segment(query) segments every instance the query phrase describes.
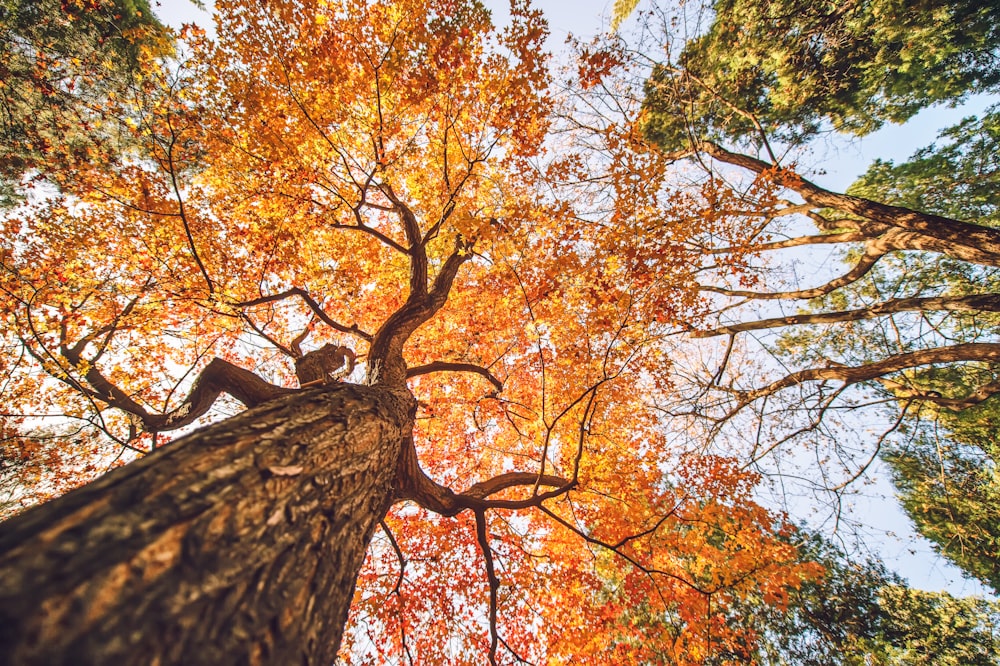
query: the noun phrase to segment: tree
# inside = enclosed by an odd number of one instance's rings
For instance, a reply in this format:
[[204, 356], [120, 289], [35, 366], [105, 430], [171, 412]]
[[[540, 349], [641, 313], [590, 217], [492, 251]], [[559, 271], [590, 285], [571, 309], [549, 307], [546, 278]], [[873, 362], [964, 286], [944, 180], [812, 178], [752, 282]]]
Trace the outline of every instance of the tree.
[[[750, 595], [730, 605], [728, 621], [743, 626], [751, 641], [728, 641], [721, 636], [714, 652], [704, 663], [742, 663], [809, 666], [913, 665], [931, 663], [996, 665], [1000, 659], [996, 648], [1000, 607], [995, 602], [974, 598], [956, 598], [945, 592], [928, 592], [909, 588], [899, 576], [890, 572], [875, 558], [850, 555], [820, 535], [803, 530], [792, 530], [783, 535], [801, 552], [801, 557], [823, 565], [823, 574], [793, 590], [778, 604], [762, 595]], [[623, 641], [676, 631], [678, 620], [639, 604], [625, 607], [615, 640]], [[673, 663], [676, 656], [667, 650], [663, 641], [647, 640], [648, 653], [636, 663], [649, 664]]]
[[870, 559], [856, 560], [814, 535], [803, 546], [825, 569], [824, 576], [791, 593], [788, 612], [778, 613], [763, 603], [756, 609], [737, 609], [741, 617], [752, 617], [766, 637], [755, 656], [761, 664], [858, 664], [980, 664], [988, 666], [1000, 663], [997, 650], [999, 609], [996, 603], [979, 598], [957, 598], [946, 592], [929, 592], [911, 588], [877, 561]]
[[74, 161], [96, 160], [122, 138], [106, 105], [108, 96], [123, 96], [135, 93], [145, 59], [169, 52], [171, 40], [165, 28], [157, 21], [146, 0], [77, 0], [72, 2], [7, 0], [0, 5], [0, 24], [2, 63], [0, 67], [0, 138], [0, 195], [7, 206], [14, 204], [13, 197], [22, 181], [57, 176], [61, 165]]
[[[733, 362], [741, 345], [755, 349], [755, 335], [778, 354], [769, 379], [758, 368], [747, 374], [735, 366], [711, 368], [701, 382], [708, 401], [695, 411], [714, 418], [713, 431], [755, 406], [757, 420], [738, 427], [758, 433], [751, 457], [758, 463], [783, 442], [797, 437], [828, 438], [840, 463], [823, 467], [825, 487], [837, 490], [868, 467], [887, 436], [928, 405], [957, 411], [981, 402], [997, 391], [993, 373], [997, 351], [992, 324], [997, 307], [992, 281], [1000, 256], [988, 183], [996, 178], [994, 114], [966, 121], [943, 135], [942, 145], [925, 149], [905, 166], [877, 163], [864, 179], [844, 195], [810, 182], [793, 161], [806, 155], [789, 149], [816, 136], [826, 123], [864, 133], [885, 119], [900, 120], [930, 102], [958, 100], [969, 91], [993, 86], [986, 70], [998, 61], [992, 26], [978, 22], [991, 8], [951, 4], [936, 10], [924, 4], [900, 18], [880, 3], [865, 2], [825, 15], [823, 5], [802, 14], [780, 12], [784, 5], [717, 3], [709, 31], [686, 44], [678, 61], [661, 64], [646, 81], [646, 135], [675, 159], [691, 159], [728, 193], [727, 202], [746, 230], [747, 243], [711, 242], [703, 250], [719, 257], [720, 271], [702, 278], [704, 293], [716, 295], [719, 324], [696, 332], [702, 337], [727, 336], [722, 366]], [[838, 414], [874, 402], [901, 406], [869, 444], [848, 452], [842, 430], [834, 432]], [[884, 67], [866, 70], [854, 56], [868, 51], [906, 59], [919, 72], [928, 61], [941, 63], [934, 76], [911, 78], [912, 70]], [[779, 85], [798, 59], [795, 48], [816, 47], [816, 75]], [[846, 263], [844, 270], [812, 273], [806, 285], [794, 275], [794, 261], [822, 264], [838, 252]], [[786, 31], [769, 32], [771, 11], [798, 26], [771, 60], [753, 55], [767, 54]], [[737, 279], [720, 268], [753, 256], [774, 258], [779, 270], [769, 271], [763, 261]], [[901, 47], [890, 35], [912, 23], [937, 34]], [[933, 387], [920, 381], [932, 367], [961, 372], [962, 381]], [[937, 35], [948, 35], [952, 29], [980, 36], [938, 48]], [[936, 12], [954, 12], [963, 20], [938, 24]], [[710, 53], [720, 54], [722, 65], [714, 68]], [[746, 20], [732, 21], [738, 8]]]
[[887, 663], [960, 665], [964, 664], [988, 666], [997, 664], [999, 659], [997, 623], [1000, 618], [1000, 610], [995, 602], [972, 598], [956, 598], [944, 592], [935, 593], [909, 589], [901, 586], [890, 586], [880, 591], [880, 602], [892, 623], [885, 633], [885, 639], [889, 646]]
[[[924, 428], [907, 445], [893, 447], [884, 458], [890, 465], [905, 509], [921, 533], [933, 542], [939, 551], [971, 575], [999, 590], [995, 501], [997, 486], [994, 470], [997, 458], [994, 431], [995, 398], [959, 411], [928, 406], [919, 415], [933, 426]], [[1000, 138], [1000, 114], [994, 106], [980, 118], [969, 118], [941, 133], [941, 142], [916, 152], [911, 159], [901, 165], [877, 161], [849, 191], [963, 219], [976, 219], [995, 227], [998, 220], [998, 201], [994, 190], [999, 173], [995, 154]], [[942, 263], [921, 262], [913, 258], [906, 265], [906, 280], [964, 294], [993, 288], [994, 271]], [[912, 373], [910, 380], [926, 391], [965, 394], [984, 380], [984, 368], [936, 368]], [[996, 324], [993, 316], [983, 313], [955, 321], [952, 337], [972, 338], [989, 334]], [[878, 287], [884, 289], [887, 282], [882, 279]]]
[[1000, 562], [997, 555], [1000, 542], [997, 502], [999, 489], [996, 468], [999, 453], [996, 444], [996, 400], [992, 399], [957, 413], [942, 410], [933, 416], [935, 428], [927, 428], [907, 446], [894, 446], [884, 456], [890, 467], [903, 506], [921, 534], [928, 538], [940, 553], [970, 575], [996, 590], [1000, 590]]
[[[996, 333], [995, 292], [996, 261], [965, 256], [952, 244], [922, 245], [907, 242], [893, 254], [869, 240], [868, 249], [843, 252], [852, 269], [821, 287], [789, 292], [785, 295], [810, 299], [800, 314], [745, 322], [726, 328], [730, 335], [795, 325], [775, 341], [784, 362], [814, 367], [783, 377], [756, 395], [754, 400], [804, 381], [840, 380], [846, 384], [877, 382], [872, 399], [898, 401], [902, 408], [889, 429], [902, 426], [903, 417], [917, 417], [916, 434], [887, 449], [886, 460], [891, 464], [903, 504], [921, 532], [967, 572], [990, 585], [996, 585], [992, 509], [994, 451], [989, 434], [996, 385], [994, 360], [990, 354]], [[942, 143], [922, 150], [902, 165], [877, 161], [848, 193], [955, 219], [977, 219], [985, 230], [995, 225], [996, 203], [988, 184], [996, 179], [996, 112], [991, 110], [980, 119], [970, 118], [942, 133]], [[811, 242], [837, 244], [863, 236], [834, 233], [773, 243], [776, 248]], [[815, 418], [834, 405], [842, 390], [817, 394]], [[898, 253], [902, 249], [923, 251]]]
[[652, 74], [647, 90], [649, 107], [656, 112], [646, 129], [658, 142], [673, 149], [687, 145], [691, 139], [716, 141], [735, 140], [800, 142], [831, 126], [834, 130], [861, 135], [879, 128], [885, 121], [903, 123], [921, 109], [936, 103], [955, 104], [970, 93], [994, 90], [1000, 81], [998, 9], [994, 3], [977, 1], [900, 3], [895, 0], [868, 0], [850, 3], [801, 1], [722, 0], [711, 4], [711, 26], [682, 43], [675, 62], [661, 63]]
[[[753, 502], [756, 477], [723, 456], [683, 454], [672, 446], [661, 415], [645, 398], [670, 390], [666, 341], [678, 320], [698, 312], [685, 242], [646, 244], [625, 221], [651, 207], [663, 178], [661, 159], [639, 161], [619, 130], [605, 136], [617, 158], [604, 162], [615, 183], [610, 211], [560, 188], [592, 157], [569, 154], [543, 164], [553, 105], [540, 45], [546, 31], [539, 13], [515, 2], [511, 27], [498, 31], [475, 0], [218, 2], [217, 41], [189, 29], [180, 61], [144, 63], [142, 95], [106, 100], [128, 137], [106, 160], [59, 165], [52, 190], [3, 218], [5, 431], [16, 454], [31, 457], [41, 423], [79, 426], [67, 446], [142, 457], [83, 488], [9, 519], [0, 529], [4, 660], [9, 663], [329, 663], [337, 653], [361, 660], [469, 663], [584, 659], [619, 664], [600, 637], [614, 625], [599, 596], [610, 571], [621, 575], [624, 595], [686, 615], [678, 663], [699, 663], [718, 635], [740, 630], [724, 624], [726, 603], [761, 589], [776, 596], [818, 573], [778, 536], [784, 521]], [[719, 220], [698, 217], [676, 221], [693, 235], [712, 233]], [[677, 279], [651, 273], [649, 266], [678, 267]]]
[[825, 664], [862, 665], [883, 652], [880, 639], [889, 623], [884, 610], [880, 604], [880, 592], [889, 585], [901, 585], [901, 581], [878, 562], [868, 558], [852, 558], [821, 535], [799, 530], [791, 536], [805, 558], [818, 562], [825, 568], [823, 576], [804, 585], [790, 594], [787, 609], [783, 611], [771, 607], [760, 599], [751, 599], [745, 607], [734, 609], [734, 618], [746, 618], [763, 637], [751, 657], [760, 664], [799, 664], [803, 666]]

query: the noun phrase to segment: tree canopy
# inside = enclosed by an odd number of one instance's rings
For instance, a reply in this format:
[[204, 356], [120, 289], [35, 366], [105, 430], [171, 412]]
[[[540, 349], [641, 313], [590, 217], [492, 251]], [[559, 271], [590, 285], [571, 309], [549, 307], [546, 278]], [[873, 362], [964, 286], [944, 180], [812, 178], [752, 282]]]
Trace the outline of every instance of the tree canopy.
[[[694, 455], [675, 445], [649, 395], [670, 390], [668, 336], [701, 311], [691, 271], [703, 259], [668, 234], [648, 242], [635, 234], [659, 195], [666, 163], [636, 154], [626, 129], [610, 128], [599, 154], [550, 150], [555, 102], [542, 49], [545, 21], [525, 3], [514, 3], [510, 25], [500, 30], [475, 0], [400, 0], [344, 2], [217, 2], [217, 35], [187, 29], [173, 58], [144, 60], [135, 95], [107, 94], [103, 104], [124, 138], [99, 160], [74, 161], [40, 174], [47, 188], [3, 218], [5, 465], [36, 469], [40, 483], [15, 485], [15, 502], [57, 493], [126, 455], [146, 458], [5, 524], [6, 565], [24, 567], [1, 592], [12, 610], [5, 621], [16, 659], [118, 659], [157, 653], [164, 659], [256, 659], [258, 653], [321, 662], [340, 644], [351, 660], [471, 663], [588, 659], [595, 663], [634, 661], [647, 647], [639, 642], [609, 654], [602, 633], [618, 626], [617, 612], [640, 601], [674, 618], [668, 647], [677, 663], [700, 663], [719, 642], [742, 643], [753, 637], [725, 621], [728, 604], [752, 592], [776, 602], [819, 571], [779, 537], [786, 521], [753, 501], [756, 476], [722, 455]], [[325, 619], [288, 617], [352, 589], [326, 574], [332, 556], [357, 586], [346, 631], [338, 619], [347, 605], [320, 609]], [[93, 595], [93, 585], [112, 590], [128, 573], [145, 612], [116, 613], [98, 632], [88, 622], [132, 597]], [[68, 564], [42, 544], [60, 543], [46, 529], [80, 540], [62, 548], [104, 568]], [[38, 590], [54, 562], [76, 577], [45, 600]], [[41, 608], [77, 608], [77, 623], [52, 634]], [[721, 219], [677, 219], [686, 234], [721, 233]], [[235, 599], [246, 605], [255, 581], [268, 581], [269, 596], [233, 617]], [[313, 434], [324, 413], [318, 404], [337, 405], [326, 440]], [[228, 622], [251, 637], [244, 646], [222, 639]], [[297, 566], [317, 577], [310, 589], [284, 574]], [[247, 571], [233, 571], [222, 549], [228, 541]], [[342, 467], [315, 454], [347, 446]], [[357, 526], [349, 537], [338, 531], [347, 505]], [[243, 439], [256, 428], [262, 434], [250, 458]], [[102, 641], [108, 626], [135, 643]], [[161, 631], [137, 630], [155, 610]], [[172, 442], [175, 435], [207, 422], [215, 426]], [[186, 630], [192, 613], [211, 614], [211, 620]], [[594, 185], [579, 176], [593, 167], [604, 173]], [[275, 450], [274, 427], [294, 439]], [[616, 587], [619, 604], [604, 603], [607, 585]], [[386, 441], [371, 449], [371, 431]]]
[[727, 0], [711, 3], [711, 26], [684, 41], [671, 34], [667, 45], [677, 58], [659, 64], [649, 81], [647, 103], [654, 115], [646, 130], [661, 144], [672, 149], [687, 145], [692, 139], [800, 142], [827, 128], [860, 135], [872, 132], [887, 122], [904, 122], [925, 106], [937, 103], [954, 104], [971, 93], [994, 90], [999, 82], [1000, 11], [993, 2], [924, 1], [915, 3], [875, 0], [846, 3], [838, 2]]
[[66, 2], [51, 0], [5, 0], [0, 6], [1, 63], [0, 68], [0, 139], [0, 178], [3, 200], [9, 206], [16, 193], [24, 194], [22, 179], [30, 180], [44, 173], [47, 178], [57, 178], [61, 167], [78, 161], [92, 161], [117, 148], [113, 144], [123, 138], [116, 129], [116, 118], [108, 105], [109, 97], [135, 94], [139, 88], [144, 63], [151, 55], [164, 54], [170, 47], [170, 39], [145, 0], [93, 0]]
[[[718, 274], [701, 286], [719, 298], [719, 324], [697, 334], [729, 338], [724, 364], [736, 357], [731, 350], [762, 345], [776, 358], [769, 375], [737, 366], [714, 368], [701, 379], [715, 432], [749, 412], [773, 443], [753, 447], [755, 460], [761, 461], [789, 440], [809, 441], [838, 463], [824, 468], [822, 486], [837, 492], [885, 453], [904, 505], [920, 530], [969, 574], [995, 586], [991, 506], [996, 451], [975, 433], [990, 430], [996, 383], [995, 277], [998, 264], [996, 222], [996, 106], [943, 131], [937, 140], [900, 164], [878, 160], [843, 195], [812, 182], [794, 160], [813, 158], [788, 146], [814, 137], [826, 125], [862, 134], [887, 121], [901, 121], [930, 104], [959, 102], [969, 91], [993, 89], [986, 69], [996, 67], [995, 21], [979, 23], [995, 7], [925, 3], [898, 11], [876, 1], [832, 8], [817, 5], [805, 12], [781, 14], [782, 5], [714, 3], [711, 29], [685, 45], [678, 60], [661, 65], [647, 81], [647, 135], [675, 157], [695, 156], [706, 169], [729, 182], [755, 238], [751, 252], [772, 261], [758, 264], [751, 281]], [[852, 428], [841, 413], [886, 406], [866, 437], [844, 437]], [[713, 243], [706, 252], [745, 256], [747, 247]], [[707, 55], [714, 49], [734, 65], [714, 67]], [[800, 69], [815, 75], [785, 80]], [[800, 65], [808, 53], [815, 68]], [[953, 30], [971, 38], [949, 38]]]
[[[636, 69], [626, 50], [581, 44], [577, 81], [556, 83], [543, 47], [548, 29], [540, 12], [519, 0], [502, 28], [478, 0], [218, 0], [214, 37], [192, 26], [166, 40], [145, 4], [39, 4], [37, 22], [18, 4], [12, 44], [39, 25], [59, 27], [33, 56], [62, 70], [55, 126], [45, 80], [22, 84], [17, 130], [61, 139], [20, 145], [4, 166], [19, 199], [2, 214], [2, 451], [7, 511], [53, 498], [0, 524], [0, 639], [2, 658], [21, 663], [329, 663], [336, 657], [356, 663], [741, 663], [781, 653], [772, 639], [805, 626], [828, 641], [816, 653], [925, 654], [926, 616], [983, 617], [985, 605], [911, 592], [876, 567], [848, 569], [839, 554], [805, 544], [788, 517], [759, 501], [764, 456], [842, 395], [828, 384], [873, 385], [909, 418], [919, 404], [955, 410], [989, 398], [997, 345], [988, 339], [993, 295], [975, 287], [1000, 254], [995, 228], [962, 219], [953, 209], [912, 210], [886, 193], [835, 193], [805, 180], [789, 165], [711, 142], [754, 132], [713, 120], [700, 87], [690, 88], [683, 118], [657, 95], [679, 76], [676, 63]], [[932, 93], [890, 92], [871, 81], [849, 112], [817, 96], [809, 117], [742, 108], [756, 132], [802, 135], [821, 119], [900, 119], [908, 105], [946, 100], [994, 85], [992, 64], [962, 55], [995, 46], [990, 7], [969, 10], [968, 47], [941, 38], [912, 57], [948, 66]], [[780, 342], [806, 366], [760, 386], [761, 374], [736, 375], [735, 339], [750, 331], [801, 325], [835, 326], [934, 311], [975, 315], [973, 324], [934, 321], [933, 331], [900, 348], [871, 345], [862, 363], [816, 361], [819, 350], [849, 347], [821, 336]], [[823, 287], [758, 291], [772, 277], [757, 261], [770, 250], [833, 243], [863, 248], [855, 266]], [[868, 304], [861, 279], [902, 280], [895, 262], [907, 252], [940, 253], [955, 263], [944, 291], [902, 293]], [[724, 302], [835, 297], [838, 309], [748, 322]], [[735, 341], [694, 391], [684, 375], [689, 334]], [[755, 449], [716, 447], [683, 412], [723, 428], [758, 406]], [[926, 152], [926, 180], [993, 156], [987, 143]], [[792, 415], [763, 427], [789, 388], [820, 385]], [[945, 363], [978, 382], [950, 390], [920, 370]], [[991, 633], [975, 620], [956, 630], [955, 652]], [[969, 206], [993, 210], [969, 165]], [[898, 35], [864, 24], [875, 54]], [[811, 236], [781, 224], [796, 214], [818, 225]], [[859, 602], [855, 616], [825, 602], [838, 593]], [[684, 124], [683, 146], [664, 139], [663, 123]], [[980, 134], [988, 118], [954, 131]], [[766, 22], [740, 19], [750, 34]]]

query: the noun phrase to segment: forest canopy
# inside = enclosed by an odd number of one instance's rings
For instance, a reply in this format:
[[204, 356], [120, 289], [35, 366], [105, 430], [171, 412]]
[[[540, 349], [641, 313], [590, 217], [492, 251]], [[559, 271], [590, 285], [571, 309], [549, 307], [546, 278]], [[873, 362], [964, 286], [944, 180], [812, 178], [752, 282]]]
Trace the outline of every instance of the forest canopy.
[[[859, 562], [792, 518], [764, 492], [794, 477], [777, 463], [795, 445], [818, 461], [809, 483], [839, 499], [883, 457], [918, 528], [967, 573], [996, 586], [994, 401], [999, 353], [992, 324], [1000, 299], [989, 290], [1000, 249], [995, 224], [995, 112], [965, 120], [903, 165], [879, 161], [845, 194], [820, 187], [795, 160], [829, 129], [861, 133], [1000, 84], [996, 8], [972, 3], [926, 3], [906, 12], [888, 1], [849, 4], [721, 2], [701, 7], [642, 7], [634, 44], [624, 34], [575, 45], [568, 75], [546, 53], [547, 24], [541, 10], [516, 0], [504, 26], [478, 0], [221, 0], [214, 5], [215, 30], [166, 28], [145, 3], [97, 0], [27, 4], [3, 2], [3, 160], [0, 468], [7, 519], [0, 532], [0, 661], [16, 663], [551, 663], [996, 663], [996, 604], [915, 590], [872, 560]], [[781, 251], [835, 247], [846, 268], [808, 285], [790, 284]], [[843, 446], [841, 414], [863, 408], [892, 426]], [[793, 308], [774, 317], [758, 302]]]

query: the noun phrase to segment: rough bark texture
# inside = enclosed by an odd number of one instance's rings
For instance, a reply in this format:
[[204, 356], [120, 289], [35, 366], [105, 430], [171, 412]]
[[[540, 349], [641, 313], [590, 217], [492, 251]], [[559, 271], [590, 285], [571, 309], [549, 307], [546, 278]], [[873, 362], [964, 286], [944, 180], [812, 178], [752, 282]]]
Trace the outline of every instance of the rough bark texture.
[[0, 664], [36, 665], [129, 664], [331, 664], [335, 658], [367, 544], [386, 508], [402, 440], [410, 434], [414, 404], [408, 392], [339, 384], [282, 397], [190, 435], [87, 486], [0, 525]]

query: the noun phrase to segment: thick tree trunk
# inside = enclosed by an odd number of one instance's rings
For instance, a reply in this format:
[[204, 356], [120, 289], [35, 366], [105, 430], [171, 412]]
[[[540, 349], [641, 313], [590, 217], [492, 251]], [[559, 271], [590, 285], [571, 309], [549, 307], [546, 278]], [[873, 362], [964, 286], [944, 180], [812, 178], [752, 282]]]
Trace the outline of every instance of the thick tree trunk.
[[386, 508], [403, 438], [410, 434], [414, 406], [409, 394], [379, 388], [339, 385], [286, 396], [194, 433], [87, 486], [0, 525], [0, 664], [36, 665], [83, 664], [332, 664], [339, 646], [357, 576], [372, 534]]

